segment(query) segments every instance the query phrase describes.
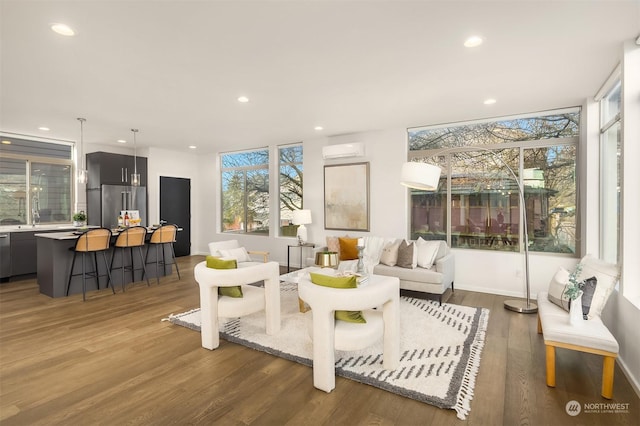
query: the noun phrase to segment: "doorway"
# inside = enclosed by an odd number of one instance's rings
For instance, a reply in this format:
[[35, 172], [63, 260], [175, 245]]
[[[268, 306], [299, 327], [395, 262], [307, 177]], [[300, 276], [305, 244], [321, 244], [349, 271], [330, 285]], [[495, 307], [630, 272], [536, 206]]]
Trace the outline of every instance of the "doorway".
[[190, 255], [190, 220], [191, 216], [190, 207], [190, 179], [184, 178], [177, 178], [160, 176], [160, 220], [171, 224], [175, 224], [183, 230], [179, 232], [178, 231], [174, 245], [175, 256], [186, 256]]

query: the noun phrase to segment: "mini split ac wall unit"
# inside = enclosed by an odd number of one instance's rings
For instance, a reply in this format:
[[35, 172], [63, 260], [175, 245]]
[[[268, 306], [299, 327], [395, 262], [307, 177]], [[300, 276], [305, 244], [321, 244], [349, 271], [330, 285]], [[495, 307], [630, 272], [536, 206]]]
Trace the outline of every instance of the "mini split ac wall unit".
[[348, 143], [350, 144], [329, 145], [322, 148], [323, 160], [332, 159], [352, 157], [357, 157], [364, 156], [365, 152], [364, 143]]

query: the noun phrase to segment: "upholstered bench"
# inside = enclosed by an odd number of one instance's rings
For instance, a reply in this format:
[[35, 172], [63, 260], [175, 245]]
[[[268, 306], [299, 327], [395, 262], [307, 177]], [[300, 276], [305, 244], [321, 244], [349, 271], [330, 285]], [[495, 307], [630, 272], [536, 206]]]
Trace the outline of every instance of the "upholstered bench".
[[603, 356], [602, 388], [601, 394], [604, 398], [611, 399], [613, 395], [613, 385], [615, 362], [619, 349], [618, 343], [599, 317], [590, 319], [577, 326], [571, 325], [569, 321], [569, 313], [558, 306], [548, 301], [548, 292], [539, 292], [537, 296], [538, 306], [538, 333], [542, 333], [546, 347], [546, 378], [547, 386], [555, 387], [555, 347], [579, 351]]

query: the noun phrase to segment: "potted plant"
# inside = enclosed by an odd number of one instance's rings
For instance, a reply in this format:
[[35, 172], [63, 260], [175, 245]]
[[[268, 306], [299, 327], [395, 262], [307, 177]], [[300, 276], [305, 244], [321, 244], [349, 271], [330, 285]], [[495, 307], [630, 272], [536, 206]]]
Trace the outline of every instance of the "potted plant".
[[87, 217], [84, 211], [80, 211], [73, 214], [73, 225], [77, 227], [81, 227], [86, 225]]

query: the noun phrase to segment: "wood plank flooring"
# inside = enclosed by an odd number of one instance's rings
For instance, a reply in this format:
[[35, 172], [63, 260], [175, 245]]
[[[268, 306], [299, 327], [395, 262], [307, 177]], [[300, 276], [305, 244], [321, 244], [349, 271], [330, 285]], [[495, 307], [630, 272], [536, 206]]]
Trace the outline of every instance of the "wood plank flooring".
[[[504, 297], [458, 290], [449, 299], [449, 303], [490, 308], [491, 312], [487, 336], [470, 415], [462, 422], [452, 410], [443, 410], [339, 377], [334, 391], [329, 394], [313, 388], [310, 368], [224, 341], [216, 351], [201, 349], [199, 333], [160, 320], [166, 316], [199, 306], [198, 287], [193, 278], [193, 267], [203, 256], [178, 258], [182, 279], [178, 280], [175, 273], [148, 287], [145, 282], [131, 283], [123, 294], [118, 287], [116, 296], [108, 289], [90, 292], [84, 304], [81, 295], [53, 299], [40, 294], [35, 278], [0, 284], [0, 425], [161, 425], [178, 424], [255, 425], [539, 425], [634, 425], [640, 423], [640, 402], [620, 369], [616, 366], [613, 401], [607, 401], [600, 396], [602, 357], [557, 349], [557, 388], [548, 388], [545, 383], [544, 343], [536, 328], [536, 316], [517, 314], [503, 309]], [[583, 404], [616, 402], [629, 405], [623, 413], [583, 413], [571, 418], [564, 408], [571, 399]]]

